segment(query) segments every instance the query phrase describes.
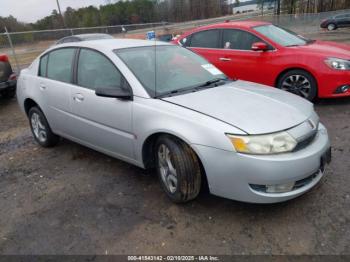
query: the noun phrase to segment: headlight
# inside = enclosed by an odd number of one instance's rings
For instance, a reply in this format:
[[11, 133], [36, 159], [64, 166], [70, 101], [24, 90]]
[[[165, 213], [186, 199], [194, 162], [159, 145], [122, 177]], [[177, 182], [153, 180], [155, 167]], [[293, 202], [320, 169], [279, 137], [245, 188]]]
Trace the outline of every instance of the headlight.
[[290, 135], [286, 132], [280, 132], [276, 133], [267, 135], [263, 135], [249, 136], [251, 135], [244, 136], [227, 134], [227, 135], [234, 147], [237, 152], [248, 154], [266, 155], [273, 154], [288, 152], [292, 151], [297, 145], [297, 141]]
[[329, 58], [325, 60], [325, 62], [326, 64], [333, 69], [340, 70], [350, 70], [350, 61], [342, 59], [336, 58]]

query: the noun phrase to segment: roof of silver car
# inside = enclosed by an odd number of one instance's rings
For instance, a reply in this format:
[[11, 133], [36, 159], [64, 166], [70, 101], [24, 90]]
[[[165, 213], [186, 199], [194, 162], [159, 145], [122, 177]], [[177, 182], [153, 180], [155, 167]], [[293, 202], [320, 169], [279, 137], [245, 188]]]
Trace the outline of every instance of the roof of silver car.
[[148, 40], [128, 39], [107, 39], [105, 40], [97, 40], [78, 42], [69, 43], [60, 45], [60, 47], [67, 46], [71, 46], [84, 47], [98, 49], [107, 49], [111, 50], [127, 48], [140, 47], [146, 46], [163, 45], [172, 45], [170, 44], [165, 42]]

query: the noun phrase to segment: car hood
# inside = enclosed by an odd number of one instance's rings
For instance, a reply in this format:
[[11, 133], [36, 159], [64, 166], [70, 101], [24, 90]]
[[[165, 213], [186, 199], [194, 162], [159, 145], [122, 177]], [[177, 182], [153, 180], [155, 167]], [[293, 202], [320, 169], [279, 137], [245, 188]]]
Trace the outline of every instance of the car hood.
[[217, 119], [240, 129], [249, 134], [264, 134], [276, 132], [288, 129], [298, 125], [308, 119], [313, 114], [313, 106], [310, 102], [295, 95], [273, 88], [254, 83], [243, 81], [236, 81], [225, 85], [192, 93], [185, 94], [172, 97], [162, 98], [166, 101], [201, 113]]
[[323, 56], [329, 57], [333, 57], [346, 59], [350, 59], [350, 45], [343, 44], [339, 43], [324, 41], [317, 41], [314, 43], [302, 46], [295, 47], [291, 47], [291, 48], [295, 48], [300, 50], [302, 51], [306, 51], [312, 53], [317, 53]]

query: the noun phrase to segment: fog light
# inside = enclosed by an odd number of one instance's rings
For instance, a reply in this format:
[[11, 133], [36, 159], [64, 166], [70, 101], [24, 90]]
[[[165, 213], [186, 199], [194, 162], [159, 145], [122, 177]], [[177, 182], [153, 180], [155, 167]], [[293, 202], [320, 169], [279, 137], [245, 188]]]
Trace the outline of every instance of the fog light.
[[269, 193], [283, 193], [292, 191], [295, 185], [295, 182], [290, 182], [290, 183], [274, 185], [266, 185], [266, 192]]
[[335, 93], [336, 94], [347, 93], [345, 92], [349, 91], [350, 87], [350, 85], [343, 85], [339, 87], [335, 90], [334, 94]]

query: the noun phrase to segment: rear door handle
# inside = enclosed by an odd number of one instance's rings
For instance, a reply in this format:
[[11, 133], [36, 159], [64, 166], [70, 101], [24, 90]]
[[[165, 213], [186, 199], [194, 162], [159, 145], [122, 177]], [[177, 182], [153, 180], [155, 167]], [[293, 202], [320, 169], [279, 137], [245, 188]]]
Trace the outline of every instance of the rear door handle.
[[73, 100], [77, 102], [81, 102], [84, 101], [84, 96], [82, 94], [78, 93], [79, 94], [75, 94], [73, 98]]
[[219, 58], [220, 61], [227, 62], [232, 60], [229, 58]]

